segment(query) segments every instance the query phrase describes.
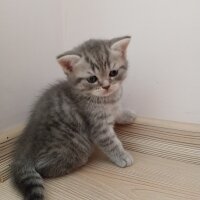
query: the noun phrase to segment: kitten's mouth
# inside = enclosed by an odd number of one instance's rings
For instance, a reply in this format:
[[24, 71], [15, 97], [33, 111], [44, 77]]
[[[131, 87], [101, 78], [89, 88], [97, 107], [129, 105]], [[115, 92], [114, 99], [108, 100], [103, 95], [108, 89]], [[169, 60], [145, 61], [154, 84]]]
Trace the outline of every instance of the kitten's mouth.
[[110, 87], [111, 88], [106, 89], [100, 88], [93, 93], [95, 96], [100, 96], [104, 97], [109, 96], [111, 95], [119, 89], [119, 84], [115, 84]]
[[111, 95], [114, 91], [111, 89], [104, 89], [103, 93], [102, 91], [102, 96], [107, 96]]

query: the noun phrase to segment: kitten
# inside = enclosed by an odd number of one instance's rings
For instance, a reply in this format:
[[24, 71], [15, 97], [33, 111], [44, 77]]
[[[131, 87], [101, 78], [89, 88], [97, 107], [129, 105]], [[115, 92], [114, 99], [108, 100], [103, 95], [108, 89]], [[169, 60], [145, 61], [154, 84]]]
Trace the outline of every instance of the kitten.
[[50, 88], [39, 98], [34, 107], [28, 122], [17, 144], [12, 167], [13, 182], [24, 195], [26, 200], [40, 200], [44, 199], [43, 189], [44, 190], [42, 177], [55, 177], [64, 175], [81, 166], [87, 163], [88, 159], [92, 152], [94, 144], [98, 146], [110, 159], [114, 163], [120, 167], [126, 167], [133, 164], [133, 159], [131, 155], [125, 151], [121, 143], [117, 137], [113, 129], [114, 123], [132, 123], [135, 118], [135, 114], [128, 111], [120, 110], [119, 103], [122, 93], [122, 82], [126, 78], [128, 65], [126, 57], [126, 50], [131, 38], [128, 36], [106, 40], [90, 40], [85, 42], [79, 46], [58, 56], [58, 60], [68, 78], [67, 81], [60, 82]]

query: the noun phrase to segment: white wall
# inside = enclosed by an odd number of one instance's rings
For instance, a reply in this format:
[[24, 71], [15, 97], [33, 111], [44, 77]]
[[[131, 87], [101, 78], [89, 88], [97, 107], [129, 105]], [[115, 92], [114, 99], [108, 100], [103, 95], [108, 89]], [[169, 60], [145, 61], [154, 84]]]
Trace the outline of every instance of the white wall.
[[80, 42], [92, 37], [97, 38], [107, 38], [129, 34], [133, 36], [132, 42], [129, 51], [130, 69], [129, 76], [125, 85], [124, 99], [123, 101], [126, 106], [136, 110], [138, 114], [144, 116], [170, 120], [200, 123], [200, 14], [199, 10], [200, 6], [200, 1], [196, 0], [119, 0], [83, 0], [75, 0], [71, 1], [66, 1], [65, 8], [65, 17], [66, 21], [65, 34], [65, 47], [70, 48]]
[[21, 0], [17, 1], [11, 0], [1, 0], [0, 3], [0, 60], [0, 130], [9, 128], [25, 121], [29, 113], [30, 107], [40, 92], [50, 83], [54, 82], [57, 78], [62, 77], [62, 72], [56, 62], [56, 55], [63, 51], [63, 24], [62, 1], [56, 0]]
[[83, 0], [21, 0], [17, 1], [9, 0], [0, 0], [0, 23], [1, 27], [0, 34], [0, 130], [9, 128], [25, 121], [29, 113], [30, 107], [36, 98], [47, 85], [60, 78], [64, 77], [61, 70], [55, 60], [55, 56], [65, 49], [68, 49], [89, 38], [109, 38], [129, 34], [133, 36], [133, 39], [129, 49], [130, 70], [128, 78], [125, 84], [125, 89], [123, 102], [128, 107], [136, 110], [139, 115], [164, 119], [200, 123], [200, 117], [200, 14], [199, 10], [200, 6], [200, 1], [196, 0], [112, 0]]

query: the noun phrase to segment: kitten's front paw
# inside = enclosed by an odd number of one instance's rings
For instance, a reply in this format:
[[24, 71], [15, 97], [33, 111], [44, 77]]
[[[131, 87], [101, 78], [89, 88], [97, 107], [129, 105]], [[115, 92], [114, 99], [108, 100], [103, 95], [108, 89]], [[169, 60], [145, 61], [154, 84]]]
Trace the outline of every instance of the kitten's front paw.
[[132, 111], [126, 111], [124, 115], [124, 121], [126, 121], [128, 123], [133, 123], [135, 121], [136, 117], [136, 113], [135, 113]]
[[135, 113], [132, 111], [125, 111], [116, 119], [116, 123], [121, 124], [129, 124], [134, 123], [134, 122], [136, 118], [136, 113]]
[[131, 166], [133, 164], [134, 160], [131, 154], [130, 153], [125, 151], [125, 152], [116, 159], [115, 162], [116, 165], [123, 168], [126, 167]]

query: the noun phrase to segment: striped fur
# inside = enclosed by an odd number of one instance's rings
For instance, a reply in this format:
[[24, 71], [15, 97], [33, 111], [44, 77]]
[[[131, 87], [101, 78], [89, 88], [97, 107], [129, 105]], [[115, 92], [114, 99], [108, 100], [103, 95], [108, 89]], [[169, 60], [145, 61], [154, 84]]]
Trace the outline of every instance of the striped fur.
[[[119, 41], [129, 38], [128, 36], [111, 40], [89, 40], [72, 50], [58, 56], [58, 59], [62, 65], [68, 67], [66, 71], [69, 80], [60, 82], [49, 88], [37, 101], [33, 109], [27, 124], [17, 144], [12, 167], [13, 182], [16, 186], [24, 195], [25, 200], [44, 200], [44, 195], [43, 178], [48, 177], [55, 177], [64, 175], [85, 164], [93, 151], [93, 146], [96, 145], [111, 159], [111, 161], [120, 167], [125, 167], [131, 165], [133, 161], [132, 157], [125, 151], [121, 143], [114, 132], [113, 128], [114, 122], [125, 123], [132, 123], [136, 116], [130, 112], [125, 112], [120, 109], [119, 102], [122, 92], [121, 85], [126, 76], [127, 70], [127, 61], [124, 53], [126, 49], [124, 41], [120, 45]], [[88, 76], [95, 76], [99, 79], [96, 83], [88, 83]], [[118, 74], [112, 78], [108, 75], [112, 69], [118, 70]], [[109, 88], [105, 89], [105, 84], [109, 84]]]

